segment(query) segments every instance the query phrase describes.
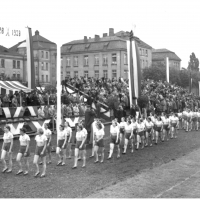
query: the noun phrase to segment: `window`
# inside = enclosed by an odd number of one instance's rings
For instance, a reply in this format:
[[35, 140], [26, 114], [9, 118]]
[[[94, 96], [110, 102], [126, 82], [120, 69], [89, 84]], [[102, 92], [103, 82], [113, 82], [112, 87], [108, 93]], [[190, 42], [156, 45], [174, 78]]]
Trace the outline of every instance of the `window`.
[[15, 80], [16, 76], [16, 72], [13, 72], [13, 77]]
[[35, 70], [35, 74], [38, 75], [38, 67], [36, 65]]
[[44, 63], [42, 61], [41, 66], [42, 70], [44, 70]]
[[17, 68], [20, 69], [20, 61], [17, 61]]
[[18, 79], [20, 79], [20, 73], [18, 71], [17, 78]]
[[148, 50], [146, 50], [146, 57], [148, 57]]
[[40, 76], [42, 77], [42, 82], [44, 82], [44, 75]]
[[140, 64], [142, 69], [142, 59], [140, 59]]
[[140, 55], [142, 55], [142, 49], [140, 47], [140, 51], [139, 49], [140, 52]]
[[112, 70], [112, 78], [117, 78], [117, 71], [116, 70]]
[[16, 60], [13, 60], [13, 68], [16, 68]]
[[41, 57], [44, 58], [44, 53], [45, 52], [41, 51]]
[[99, 65], [99, 55], [94, 55], [95, 63], [93, 64], [98, 65]]
[[74, 66], [78, 66], [78, 56], [74, 56]]
[[74, 77], [78, 77], [78, 71], [74, 71]]
[[95, 78], [99, 78], [99, 70], [95, 70]]
[[107, 70], [103, 70], [103, 76], [104, 78], [108, 78], [108, 71]]
[[143, 67], [144, 69], [145, 65], [145, 60], [143, 60], [142, 68]]
[[108, 59], [107, 54], [103, 54], [103, 65], [107, 65], [108, 63]]
[[112, 53], [112, 64], [117, 64], [117, 56], [115, 52], [113, 55]]
[[124, 70], [124, 78], [128, 79], [128, 70]]
[[146, 67], [148, 67], [148, 61], [146, 59]]
[[46, 59], [48, 59], [48, 52], [46, 52]]
[[84, 71], [84, 77], [87, 78], [88, 78], [88, 71]]
[[46, 82], [48, 82], [48, 75], [46, 75]]
[[67, 77], [70, 77], [70, 71], [67, 71], [66, 74]]
[[128, 54], [124, 53], [124, 63], [126, 66], [128, 62], [127, 58], [127, 55]]
[[5, 60], [3, 59], [1, 59], [1, 67], [4, 68], [5, 68]]
[[68, 56], [66, 59], [66, 66], [70, 66], [70, 58]]
[[145, 50], [143, 48], [142, 50], [142, 54], [144, 57], [145, 53]]
[[5, 73], [4, 71], [1, 71], [1, 76], [4, 77]]
[[87, 66], [88, 66], [88, 55], [85, 55], [84, 58], [84, 65]]
[[48, 63], [46, 63], [46, 69], [48, 72]]

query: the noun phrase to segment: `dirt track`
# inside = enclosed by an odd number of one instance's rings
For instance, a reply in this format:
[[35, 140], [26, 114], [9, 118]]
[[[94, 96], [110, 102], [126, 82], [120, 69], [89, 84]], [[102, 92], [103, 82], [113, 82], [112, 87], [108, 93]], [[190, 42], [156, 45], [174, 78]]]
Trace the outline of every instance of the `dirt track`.
[[[115, 151], [114, 160], [108, 161], [106, 160], [104, 164], [93, 164], [94, 159], [87, 159], [87, 165], [85, 169], [81, 169], [82, 162], [76, 170], [72, 170], [73, 163], [73, 159], [67, 161], [67, 165], [63, 167], [56, 167], [57, 158], [54, 152], [53, 154], [53, 163], [47, 166], [47, 177], [43, 179], [39, 178], [34, 178], [35, 169], [32, 163], [30, 165], [30, 173], [27, 177], [14, 175], [17, 171], [16, 162], [14, 162], [13, 174], [0, 174], [0, 197], [3, 198], [37, 198], [56, 198], [60, 197], [64, 198], [83, 197], [89, 196], [103, 189], [137, 175], [144, 171], [148, 170], [169, 162], [185, 155], [196, 149], [200, 148], [200, 132], [192, 132], [188, 133], [181, 131], [179, 135], [178, 139], [173, 139], [168, 142], [160, 143], [156, 146], [146, 148], [143, 150], [135, 151], [134, 154], [128, 153], [117, 160]], [[35, 144], [33, 138], [31, 141], [31, 151], [34, 152]], [[15, 141], [15, 152], [17, 152], [18, 146], [18, 141]], [[106, 144], [106, 158], [109, 145], [107, 139]], [[87, 152], [87, 158], [91, 153], [91, 148]], [[109, 127], [106, 127], [106, 132], [108, 136]], [[32, 152], [31, 163], [33, 159], [33, 154]], [[55, 135], [53, 143], [55, 144]]]

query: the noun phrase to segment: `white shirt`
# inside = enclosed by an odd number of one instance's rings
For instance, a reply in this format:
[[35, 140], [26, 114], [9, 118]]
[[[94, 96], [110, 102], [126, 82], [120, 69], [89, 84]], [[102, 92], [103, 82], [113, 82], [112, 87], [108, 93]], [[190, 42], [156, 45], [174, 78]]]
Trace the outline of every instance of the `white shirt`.
[[45, 142], [46, 140], [47, 142], [47, 137], [44, 135], [36, 135], [35, 139], [37, 143], [38, 146], [44, 146]]
[[126, 124], [125, 128], [125, 132], [130, 133], [132, 133], [133, 129], [133, 128], [132, 124], [128, 124], [130, 125]]
[[155, 125], [150, 121], [151, 122], [146, 121], [145, 126], [149, 129], [153, 127]]
[[51, 130], [49, 129], [43, 129], [44, 131], [44, 135], [49, 139], [52, 134]]
[[10, 132], [6, 133], [4, 133], [3, 139], [5, 143], [7, 143], [12, 142], [10, 141], [14, 138], [12, 133]]
[[173, 123], [177, 123], [179, 121], [178, 117], [171, 116], [173, 117], [170, 118], [170, 122]]
[[58, 140], [64, 140], [67, 135], [67, 134], [65, 130], [61, 131], [59, 129], [58, 135], [57, 133]]
[[119, 132], [119, 130], [118, 126], [115, 126], [115, 128], [112, 124], [110, 127], [110, 132], [111, 134], [116, 136]]
[[131, 123], [133, 130], [137, 128], [137, 124], [139, 124], [137, 122], [133, 122]]
[[140, 125], [138, 122], [137, 127], [137, 131], [140, 132], [144, 130], [145, 128], [145, 127], [144, 123], [140, 123]]
[[103, 136], [105, 135], [105, 133], [103, 129], [99, 129], [101, 130], [97, 130], [95, 133], [96, 138], [97, 140]]
[[170, 119], [168, 118], [164, 118], [163, 121], [164, 126], [165, 125], [169, 125], [170, 123]]
[[126, 124], [126, 122], [120, 122], [120, 128], [125, 128]]
[[85, 131], [81, 130], [83, 131], [78, 131], [76, 134], [76, 140], [79, 141], [83, 141], [85, 139], [86, 135], [87, 135]]
[[27, 146], [29, 141], [30, 141], [30, 137], [26, 134], [22, 135], [20, 135], [19, 139], [21, 147], [22, 146]]
[[72, 131], [71, 127], [69, 127], [65, 128], [65, 129], [67, 136], [70, 136], [72, 132]]
[[156, 121], [156, 126], [158, 127], [162, 127], [163, 123], [162, 121]]

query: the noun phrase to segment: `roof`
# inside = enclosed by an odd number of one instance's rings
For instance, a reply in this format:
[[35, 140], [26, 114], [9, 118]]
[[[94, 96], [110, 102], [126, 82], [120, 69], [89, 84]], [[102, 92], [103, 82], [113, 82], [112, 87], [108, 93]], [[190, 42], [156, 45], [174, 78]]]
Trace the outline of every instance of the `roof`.
[[182, 60], [173, 52], [167, 49], [153, 49], [152, 52], [152, 61], [160, 61], [166, 59], [166, 57], [169, 57], [169, 60], [173, 60], [180, 61]]
[[[87, 38], [87, 41], [83, 40], [85, 39], [79, 40], [75, 40], [64, 44], [63, 43], [61, 52], [64, 53], [76, 53], [80, 52], [97, 51], [104, 51], [116, 49], [122, 49], [126, 50], [126, 41], [129, 40], [129, 32], [120, 31], [112, 36], [108, 36], [100, 38], [99, 36], [97, 39], [93, 38]], [[134, 37], [139, 47], [148, 48], [148, 49], [152, 49], [153, 48], [141, 40], [137, 37]]]
[[[36, 30], [35, 35], [32, 36], [33, 44], [33, 49], [55, 49], [56, 47], [56, 43], [53, 42], [47, 39], [40, 35], [39, 36], [39, 31], [37, 31]], [[17, 48], [23, 47], [27, 46], [26, 45], [22, 43], [26, 43], [26, 40], [24, 40], [22, 41], [10, 48], [8, 49], [11, 51], [15, 51], [15, 52], [19, 49]]]
[[20, 53], [10, 51], [9, 49], [5, 47], [0, 45], [0, 55], [4, 55], [17, 56], [23, 57], [23, 55], [19, 54]]

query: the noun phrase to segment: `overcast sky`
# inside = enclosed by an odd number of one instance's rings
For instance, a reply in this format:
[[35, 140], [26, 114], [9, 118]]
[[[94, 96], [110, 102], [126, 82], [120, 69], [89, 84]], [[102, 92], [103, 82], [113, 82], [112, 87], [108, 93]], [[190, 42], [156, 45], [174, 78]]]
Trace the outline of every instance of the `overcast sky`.
[[190, 53], [194, 52], [199, 59], [200, 57], [200, 1], [198, 0], [122, 0], [59, 0], [55, 1], [45, 0], [36, 0], [32, 1], [24, 0], [2, 0], [0, 5], [1, 13], [0, 27], [8, 27], [11, 29], [20, 29], [22, 33], [21, 37], [16, 37], [12, 36], [8, 37], [0, 35], [0, 44], [8, 48], [25, 39], [26, 39], [25, 29], [26, 25], [32, 28], [33, 34], [37, 29], [42, 36], [58, 44], [63, 44], [73, 40], [81, 39], [85, 36], [92, 37], [96, 34], [102, 36], [102, 34], [108, 32], [109, 28], [114, 28], [115, 33], [122, 30], [128, 31], [132, 28], [132, 24], [136, 24], [135, 35], [155, 49], [161, 48], [165, 48], [175, 52], [182, 60], [182, 67], [187, 67]]

